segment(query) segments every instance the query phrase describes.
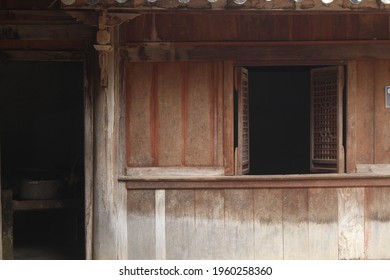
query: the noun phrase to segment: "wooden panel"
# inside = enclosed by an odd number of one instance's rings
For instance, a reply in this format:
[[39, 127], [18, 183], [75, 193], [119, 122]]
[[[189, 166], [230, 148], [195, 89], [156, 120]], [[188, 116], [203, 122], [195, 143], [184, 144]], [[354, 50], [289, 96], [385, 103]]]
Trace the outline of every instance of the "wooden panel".
[[166, 190], [166, 255], [167, 259], [195, 259], [195, 215], [195, 199], [194, 190]]
[[309, 245], [310, 259], [338, 259], [338, 204], [337, 189], [325, 189], [317, 188], [317, 189], [308, 189], [309, 201]]
[[223, 123], [223, 131], [224, 141], [223, 145], [224, 153], [224, 159], [225, 175], [234, 175], [234, 100], [233, 96], [234, 88], [233, 81], [234, 75], [233, 66], [232, 62], [224, 62], [223, 79], [224, 83], [223, 85], [224, 97], [224, 101], [223, 108], [224, 112]]
[[212, 166], [214, 162], [214, 104], [215, 94], [214, 73], [213, 64], [209, 63], [191, 63], [188, 76], [188, 98], [186, 106], [188, 110], [187, 115], [187, 120], [185, 146], [185, 164], [195, 166]]
[[308, 216], [308, 189], [290, 189], [292, 190], [283, 189], [283, 235], [284, 259], [309, 259], [309, 239]]
[[128, 191], [127, 202], [127, 209], [128, 213], [127, 216], [128, 220], [127, 224], [128, 238], [128, 259], [156, 259], [155, 216], [155, 190], [132, 190]]
[[255, 259], [275, 259], [273, 260], [283, 259], [283, 236], [282, 209], [283, 211], [282, 202], [282, 189], [261, 189], [259, 190], [254, 190], [254, 232], [255, 254]]
[[126, 121], [127, 125], [126, 130], [126, 146], [127, 162], [128, 166], [151, 166], [154, 162], [152, 147], [152, 134], [150, 129], [151, 119], [151, 97], [153, 73], [153, 64], [143, 63], [128, 63], [126, 66], [126, 109]]
[[195, 203], [196, 207], [195, 210], [196, 232], [195, 238], [196, 250], [196, 259], [225, 259], [224, 250], [224, 190], [195, 190]]
[[175, 63], [165, 63], [163, 64], [158, 64], [158, 108], [159, 130], [158, 140], [159, 142], [159, 166], [179, 166], [183, 164], [182, 159], [183, 150], [182, 111], [182, 79], [180, 79], [182, 72], [181, 64]]
[[356, 108], [356, 137], [357, 141], [356, 148], [357, 153], [356, 158], [357, 163], [373, 163], [374, 159], [374, 109], [373, 88], [375, 87], [372, 73], [374, 73], [374, 63], [370, 60], [365, 61], [357, 61], [357, 85]]
[[162, 260], [166, 259], [166, 203], [165, 190], [156, 190], [155, 193], [155, 229], [156, 251], [156, 260]]
[[365, 235], [367, 252], [366, 259], [390, 259], [390, 203], [389, 205], [390, 197], [390, 188], [366, 188], [366, 224]]
[[364, 238], [364, 229], [365, 225], [364, 220], [364, 188], [338, 188], [338, 215], [339, 219], [338, 223], [339, 233], [339, 259], [362, 259], [365, 257]]
[[253, 196], [253, 190], [244, 190], [233, 189], [229, 190], [225, 190], [225, 252], [224, 256], [228, 259], [254, 259], [254, 237]]
[[347, 79], [346, 102], [346, 114], [347, 112], [346, 121], [346, 132], [348, 137], [346, 137], [346, 173], [352, 173], [356, 172], [357, 148], [357, 126], [356, 128], [357, 106], [358, 102], [357, 97], [357, 61], [350, 61], [347, 66], [347, 74], [346, 81]]
[[374, 89], [375, 126], [374, 130], [375, 134], [374, 157], [374, 164], [386, 164], [390, 163], [390, 125], [390, 109], [385, 107], [385, 86], [390, 85], [390, 60], [381, 60], [383, 61], [376, 60], [374, 66], [375, 73], [374, 71], [375, 82]]
[[[156, 31], [155, 39], [161, 41], [185, 41], [190, 42], [205, 41], [283, 41], [300, 40], [304, 41], [317, 40], [370, 40], [375, 39], [379, 40], [388, 38], [388, 14], [377, 14], [373, 13], [365, 14], [338, 14], [301, 14], [257, 14], [221, 14], [199, 13], [195, 14], [185, 13], [180, 13], [168, 14], [156, 14], [154, 20], [152, 15], [142, 15], [123, 25], [123, 30], [126, 42], [150, 41]], [[284, 8], [293, 8], [294, 3], [287, 3], [283, 1]], [[276, 9], [281, 3], [272, 2], [272, 6]], [[151, 28], [155, 19], [156, 29]]]

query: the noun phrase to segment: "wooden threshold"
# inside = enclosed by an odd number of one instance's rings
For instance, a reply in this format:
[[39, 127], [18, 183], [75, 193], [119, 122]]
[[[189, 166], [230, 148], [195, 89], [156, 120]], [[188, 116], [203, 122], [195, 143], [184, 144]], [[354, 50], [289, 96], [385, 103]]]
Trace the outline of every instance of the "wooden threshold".
[[225, 189], [250, 188], [338, 188], [361, 187], [390, 187], [390, 175], [366, 174], [355, 174], [324, 174], [284, 175], [263, 175], [257, 176], [253, 175], [239, 176], [183, 176], [161, 177], [142, 177], [120, 176], [118, 179], [127, 183], [127, 189], [200, 189], [221, 188]]

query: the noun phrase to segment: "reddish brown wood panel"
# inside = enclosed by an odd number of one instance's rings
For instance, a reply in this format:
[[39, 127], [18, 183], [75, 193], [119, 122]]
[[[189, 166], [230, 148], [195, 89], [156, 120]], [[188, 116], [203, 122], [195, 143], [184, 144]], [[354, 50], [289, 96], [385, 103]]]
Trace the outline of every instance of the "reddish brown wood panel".
[[374, 159], [374, 110], [375, 110], [373, 93], [374, 85], [374, 78], [372, 74], [374, 73], [374, 63], [370, 60], [357, 61], [357, 81], [356, 104], [356, 163], [373, 163]]
[[142, 63], [130, 63], [126, 65], [125, 81], [126, 91], [126, 150], [127, 166], [152, 166], [154, 163], [152, 142], [153, 136], [153, 131], [151, 131], [151, 123], [153, 123], [151, 111], [151, 101], [153, 73], [154, 64]]
[[385, 86], [390, 85], [390, 60], [377, 60], [374, 65], [375, 73], [374, 71], [375, 83], [373, 90], [374, 90], [375, 114], [375, 126], [374, 161], [375, 164], [386, 164], [390, 163], [390, 108], [385, 108]]
[[220, 65], [216, 63], [201, 62], [187, 63], [183, 62], [179, 63], [127, 63], [125, 76], [126, 110], [126, 159], [128, 167], [205, 166], [222, 166], [222, 123], [223, 113], [222, 108], [223, 104], [222, 87], [222, 70]]
[[301, 14], [297, 15], [287, 14], [270, 15], [264, 14], [248, 14], [244, 15], [234, 14], [220, 14], [202, 13], [196, 14], [176, 13], [170, 14], [142, 15], [123, 25], [122, 30], [126, 42], [135, 42], [150, 41], [154, 31], [156, 40], [169, 41], [186, 41], [190, 42], [203, 41], [284, 41], [301, 40], [305, 41], [314, 40], [368, 40], [375, 39], [379, 40], [388, 39], [389, 29], [388, 14], [317, 14]]

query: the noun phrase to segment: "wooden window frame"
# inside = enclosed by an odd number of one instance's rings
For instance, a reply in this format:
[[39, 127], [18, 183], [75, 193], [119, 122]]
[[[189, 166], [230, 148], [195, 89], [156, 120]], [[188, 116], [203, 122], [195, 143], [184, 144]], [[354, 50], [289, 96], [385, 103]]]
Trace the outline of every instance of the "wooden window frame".
[[[355, 99], [353, 98], [356, 92], [356, 61], [344, 62], [346, 61], [306, 61], [305, 63], [294, 61], [269, 61], [265, 63], [263, 62], [239, 62], [230, 62], [225, 64], [225, 71], [224, 91], [225, 103], [231, 106], [230, 108], [225, 108], [225, 128], [227, 131], [224, 135], [228, 137], [224, 139], [225, 149], [224, 148], [226, 162], [227, 166], [225, 166], [225, 175], [242, 175], [237, 173], [235, 170], [235, 162], [240, 160], [236, 160], [236, 155], [234, 151], [234, 102], [233, 96], [234, 88], [234, 78], [230, 82], [232, 85], [228, 87], [227, 74], [233, 77], [234, 69], [240, 67], [260, 67], [273, 66], [277, 67], [288, 66], [294, 67], [295, 66], [326, 67], [335, 66], [344, 67], [343, 86], [347, 88], [345, 90], [346, 98], [346, 103], [344, 107], [346, 111], [346, 120], [344, 121], [346, 128], [344, 131], [345, 135], [341, 135], [340, 139], [342, 142], [344, 136], [347, 140], [345, 144], [348, 148], [351, 144], [353, 146], [356, 140], [356, 133], [353, 127], [348, 125], [355, 117], [352, 109], [354, 106]], [[339, 157], [343, 164], [338, 164], [338, 173], [352, 173], [356, 171], [356, 151], [353, 149], [350, 151], [343, 148], [339, 150]], [[229, 149], [226, 149], [228, 145], [232, 145], [233, 149], [229, 155]], [[249, 175], [252, 176], [270, 176], [268, 175]], [[308, 173], [304, 176], [311, 175], [316, 173]], [[298, 174], [293, 176], [303, 176]], [[284, 176], [292, 176], [290, 175], [281, 175]], [[330, 174], [325, 171], [324, 173]]]

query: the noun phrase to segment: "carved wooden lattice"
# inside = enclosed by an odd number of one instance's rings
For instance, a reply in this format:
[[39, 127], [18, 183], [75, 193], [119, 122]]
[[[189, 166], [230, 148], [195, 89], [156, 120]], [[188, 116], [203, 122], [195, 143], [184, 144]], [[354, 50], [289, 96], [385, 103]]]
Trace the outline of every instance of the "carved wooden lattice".
[[238, 94], [238, 137], [237, 160], [237, 168], [236, 173], [240, 175], [243, 174], [248, 174], [250, 170], [249, 141], [249, 102], [248, 79], [248, 70], [244, 68], [236, 68], [236, 87]]
[[311, 77], [312, 105], [311, 112], [312, 130], [311, 167], [312, 171], [320, 171], [337, 172], [341, 170], [342, 150], [342, 86], [343, 82], [342, 75], [342, 67], [327, 67], [325, 68], [313, 69]]

